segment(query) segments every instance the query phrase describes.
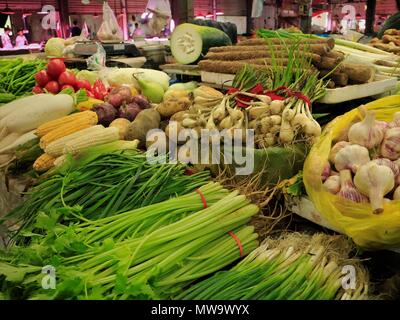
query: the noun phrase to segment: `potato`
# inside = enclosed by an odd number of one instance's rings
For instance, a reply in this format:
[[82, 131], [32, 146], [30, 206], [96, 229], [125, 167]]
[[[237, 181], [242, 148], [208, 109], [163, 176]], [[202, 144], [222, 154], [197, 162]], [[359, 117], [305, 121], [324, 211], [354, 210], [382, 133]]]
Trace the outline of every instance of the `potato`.
[[158, 111], [154, 109], [146, 109], [139, 113], [135, 120], [131, 124], [128, 129], [126, 136], [126, 139], [132, 141], [136, 139], [140, 141], [139, 147], [144, 148], [146, 145], [146, 138], [148, 131], [154, 129], [158, 129], [160, 126], [161, 119], [160, 115]]
[[173, 99], [165, 101], [159, 104], [156, 108], [156, 109], [160, 114], [163, 118], [168, 118], [178, 112], [188, 110], [191, 105], [191, 100], [188, 98], [181, 98], [177, 99]]

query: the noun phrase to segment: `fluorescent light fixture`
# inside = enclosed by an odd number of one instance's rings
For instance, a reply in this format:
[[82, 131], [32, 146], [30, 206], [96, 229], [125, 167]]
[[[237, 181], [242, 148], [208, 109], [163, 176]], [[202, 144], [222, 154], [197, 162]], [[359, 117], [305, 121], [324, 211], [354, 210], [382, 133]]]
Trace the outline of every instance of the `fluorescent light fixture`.
[[173, 32], [175, 28], [176, 25], [174, 20], [172, 18], [170, 21], [170, 31]]
[[8, 5], [8, 1], [6, 1], [6, 7], [0, 12], [3, 14], [7, 15], [11, 15], [15, 14], [15, 10], [14, 12]]
[[221, 12], [216, 12], [216, 15], [219, 16], [225, 15], [224, 14], [224, 12], [223, 12], [219, 11]]

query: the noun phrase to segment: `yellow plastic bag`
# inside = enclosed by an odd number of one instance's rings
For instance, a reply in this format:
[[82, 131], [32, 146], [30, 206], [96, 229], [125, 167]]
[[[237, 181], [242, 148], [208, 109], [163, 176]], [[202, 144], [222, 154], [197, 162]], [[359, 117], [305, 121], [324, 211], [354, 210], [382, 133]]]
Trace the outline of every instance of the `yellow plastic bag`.
[[[361, 116], [357, 108], [337, 118], [329, 124], [323, 133], [320, 139], [312, 148], [304, 164], [304, 173], [303, 178], [307, 193], [317, 210], [335, 229], [352, 238], [356, 244], [363, 248], [368, 249], [400, 248], [400, 201], [393, 201], [385, 204], [383, 213], [378, 215], [372, 213], [371, 204], [361, 203], [357, 203], [332, 194], [324, 190], [321, 178], [321, 174], [329, 156], [330, 150], [332, 145], [332, 141], [338, 141], [347, 131], [351, 124], [359, 120]], [[377, 120], [392, 121], [394, 113], [400, 111], [400, 95], [394, 95], [380, 99], [366, 105], [367, 110], [375, 110]]]

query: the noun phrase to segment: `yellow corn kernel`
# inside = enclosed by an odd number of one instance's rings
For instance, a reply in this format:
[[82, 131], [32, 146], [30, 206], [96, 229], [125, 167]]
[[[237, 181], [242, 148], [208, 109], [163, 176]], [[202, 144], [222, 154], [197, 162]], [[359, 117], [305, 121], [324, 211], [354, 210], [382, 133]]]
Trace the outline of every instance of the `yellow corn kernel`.
[[115, 141], [119, 140], [119, 129], [115, 127], [110, 127], [101, 131], [95, 132], [89, 135], [77, 138], [67, 142], [63, 150], [63, 154], [72, 153], [77, 153], [86, 148]]
[[45, 123], [37, 128], [36, 133], [37, 136], [42, 137], [46, 135], [52, 131], [57, 129], [61, 126], [68, 124], [73, 123], [81, 119], [91, 119], [92, 123], [96, 118], [96, 122], [92, 124], [97, 124], [97, 116], [95, 112], [91, 111], [85, 111], [83, 112], [79, 112], [57, 119]]
[[74, 121], [76, 122], [66, 124], [61, 126], [58, 128], [50, 132], [41, 138], [39, 144], [42, 149], [44, 149], [52, 142], [69, 135], [79, 131], [93, 126], [97, 120], [97, 116], [96, 119], [81, 119]]
[[53, 167], [54, 165], [55, 158], [45, 153], [43, 154], [37, 158], [33, 165], [33, 169], [38, 172], [41, 172], [46, 171]]
[[58, 157], [62, 155], [63, 154], [63, 150], [67, 142], [68, 142], [80, 137], [84, 138], [91, 135], [91, 134], [96, 132], [105, 130], [105, 128], [101, 125], [96, 125], [76, 132], [59, 139], [52, 142], [46, 146], [45, 151], [48, 154], [53, 156], [54, 157]]
[[104, 103], [104, 101], [92, 98], [89, 98], [88, 100], [81, 102], [78, 105], [77, 103], [76, 109], [81, 110], [79, 111], [91, 110], [95, 105]]

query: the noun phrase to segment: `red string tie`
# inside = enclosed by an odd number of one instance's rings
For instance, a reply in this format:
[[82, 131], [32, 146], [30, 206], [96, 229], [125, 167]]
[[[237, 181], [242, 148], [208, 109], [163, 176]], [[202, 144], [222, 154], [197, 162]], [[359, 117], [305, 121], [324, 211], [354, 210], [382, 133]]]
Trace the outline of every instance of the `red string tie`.
[[231, 231], [227, 233], [235, 240], [235, 241], [239, 249], [240, 253], [240, 257], [243, 257], [244, 255], [244, 251], [243, 246], [240, 240], [237, 236], [233, 231]]
[[208, 207], [206, 199], [203, 194], [199, 189], [194, 190], [199, 194], [203, 204], [204, 208], [207, 208]]

